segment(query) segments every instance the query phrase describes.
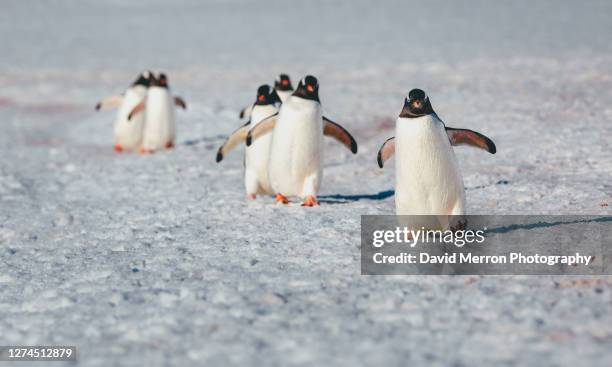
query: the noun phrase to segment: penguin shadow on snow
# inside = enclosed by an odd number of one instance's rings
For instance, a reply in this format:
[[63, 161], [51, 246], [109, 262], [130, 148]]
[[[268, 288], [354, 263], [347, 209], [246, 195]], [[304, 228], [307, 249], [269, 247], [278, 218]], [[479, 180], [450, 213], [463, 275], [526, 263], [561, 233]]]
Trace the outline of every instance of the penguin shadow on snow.
[[392, 188], [389, 190], [383, 191], [373, 194], [367, 194], [345, 195], [338, 194], [332, 195], [323, 195], [318, 197], [319, 202], [327, 204], [345, 204], [364, 200], [381, 201], [394, 196], [395, 192]]
[[485, 236], [509, 233], [518, 230], [527, 230], [559, 227], [559, 226], [575, 224], [604, 223], [612, 222], [612, 216], [600, 216], [602, 217], [593, 218], [572, 220], [544, 221], [540, 221], [536, 223], [516, 223], [487, 229], [485, 232]]
[[[319, 196], [320, 202], [328, 204], [343, 204], [365, 200], [380, 201], [384, 200], [391, 197], [395, 195], [395, 190], [391, 189], [372, 194], [341, 195], [341, 194]], [[506, 185], [510, 182], [506, 180], [500, 180], [495, 183], [487, 185], [482, 185], [471, 187], [466, 187], [466, 190], [476, 190], [481, 189], [492, 186], [501, 185]]]

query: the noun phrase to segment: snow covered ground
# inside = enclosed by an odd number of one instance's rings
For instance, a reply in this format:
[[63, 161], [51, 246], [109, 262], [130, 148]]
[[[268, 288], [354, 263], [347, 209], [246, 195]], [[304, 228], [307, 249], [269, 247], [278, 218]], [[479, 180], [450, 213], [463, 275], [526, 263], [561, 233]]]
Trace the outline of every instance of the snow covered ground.
[[[413, 87], [426, 89], [438, 114], [450, 125], [474, 129], [491, 137], [499, 147], [496, 156], [465, 147], [456, 149], [463, 171], [470, 214], [611, 214], [612, 198], [612, 3], [605, 1], [455, 1], [310, 1], [306, 2], [188, 1], [181, 4], [158, 0], [135, 4], [121, 1], [8, 1], [0, 5], [2, 52], [0, 56], [0, 345], [78, 345], [80, 366], [135, 365], [356, 365], [609, 366], [612, 362], [612, 277], [445, 277], [425, 276], [365, 277], [360, 275], [359, 228], [361, 214], [393, 214], [393, 162], [382, 170], [376, 166], [376, 151], [392, 131], [405, 94]], [[241, 151], [232, 152], [220, 165], [214, 162], [217, 147], [238, 124], [237, 111], [254, 98], [256, 87], [284, 71], [296, 81], [308, 72], [319, 77], [325, 114], [350, 129], [360, 145], [356, 157], [335, 142], [328, 142], [320, 207], [278, 206], [265, 197], [249, 203], [244, 198]], [[122, 91], [143, 68], [167, 71], [172, 89], [187, 100], [188, 111], [177, 111], [180, 143], [176, 150], [147, 157], [112, 152], [112, 111], [94, 112], [98, 98]]]

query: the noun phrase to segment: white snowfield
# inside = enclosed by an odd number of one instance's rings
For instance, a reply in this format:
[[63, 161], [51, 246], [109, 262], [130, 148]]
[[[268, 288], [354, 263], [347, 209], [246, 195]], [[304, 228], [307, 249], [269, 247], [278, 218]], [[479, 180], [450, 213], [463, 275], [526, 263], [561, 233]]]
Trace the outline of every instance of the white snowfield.
[[[468, 147], [455, 148], [467, 188], [467, 210], [472, 214], [612, 214], [612, 1], [535, 1], [310, 1], [306, 2], [188, 1], [181, 4], [158, 0], [141, 4], [119, 1], [6, 1], [1, 4], [0, 107], [0, 345], [77, 345], [80, 366], [362, 366], [608, 366], [612, 364], [612, 277], [462, 276], [360, 276], [360, 214], [393, 214], [394, 159], [380, 170], [375, 162], [378, 148], [391, 135], [405, 95], [415, 86], [424, 89], [446, 125], [476, 130], [494, 139], [499, 153], [494, 155]], [[291, 74], [294, 85], [308, 72], [318, 77], [324, 114], [348, 129], [360, 144], [357, 156], [328, 138], [319, 208], [275, 205], [272, 198], [244, 199], [242, 148], [228, 154], [220, 164], [215, 163], [216, 149], [238, 125], [238, 110], [254, 99], [257, 86], [271, 82], [282, 71]], [[166, 71], [174, 92], [184, 97], [190, 108], [177, 116], [177, 149], [144, 157], [112, 151], [113, 111], [93, 111], [98, 98], [121, 91], [144, 69]]]

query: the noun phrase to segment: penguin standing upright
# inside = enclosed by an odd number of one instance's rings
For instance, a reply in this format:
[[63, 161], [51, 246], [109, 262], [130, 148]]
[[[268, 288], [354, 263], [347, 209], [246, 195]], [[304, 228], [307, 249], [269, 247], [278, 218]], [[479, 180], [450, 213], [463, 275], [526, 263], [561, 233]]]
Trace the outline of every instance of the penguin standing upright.
[[145, 120], [145, 115], [142, 114], [128, 121], [129, 112], [146, 97], [147, 91], [151, 81], [152, 74], [150, 71], [146, 71], [141, 74], [123, 94], [124, 95], [109, 96], [97, 103], [96, 110], [119, 106], [119, 108], [114, 125], [114, 147], [115, 151], [120, 152], [127, 150], [134, 150], [139, 148], [142, 141], [142, 137]]
[[[268, 178], [268, 163], [272, 134], [270, 131], [260, 137], [257, 141], [245, 149], [245, 155], [244, 164], [245, 168], [244, 177], [247, 196], [251, 199], [255, 199], [257, 194], [273, 194]], [[268, 85], [263, 85], [258, 88], [256, 100], [252, 106], [251, 113], [251, 117], [249, 121], [231, 134], [219, 149], [217, 154], [216, 161], [220, 162], [229, 151], [239, 143], [244, 141], [249, 130], [256, 126], [261, 121], [277, 113], [278, 109], [276, 105], [280, 100], [275, 91]]]
[[413, 89], [405, 99], [403, 108], [396, 122], [396, 135], [385, 142], [378, 152], [378, 163], [381, 169], [388, 158], [396, 154], [396, 172], [395, 199], [397, 215], [428, 216], [432, 217], [416, 217], [409, 219], [411, 225], [415, 228], [425, 227], [429, 229], [449, 229], [456, 225], [463, 225], [459, 222], [452, 223], [450, 219], [461, 221], [460, 217], [451, 217], [465, 215], [465, 191], [461, 174], [452, 146], [463, 145], [472, 145], [493, 154], [497, 151], [492, 140], [481, 134], [470, 130], [446, 127], [434, 111], [428, 96], [421, 89]]
[[304, 199], [303, 206], [310, 206], [318, 205], [316, 197], [322, 178], [323, 170], [323, 136], [327, 135], [337, 139], [354, 153], [357, 153], [357, 144], [352, 136], [342, 127], [323, 116], [318, 92], [319, 86], [317, 79], [310, 75], [302, 79], [294, 93], [282, 104], [279, 113], [264, 120], [248, 132], [246, 140], [247, 147], [251, 145], [260, 137], [272, 129], [272, 141], [268, 169], [270, 184], [276, 195], [277, 202], [288, 203], [288, 196], [297, 196]]
[[283, 102], [289, 97], [293, 94], [294, 89], [291, 82], [290, 77], [286, 74], [280, 74], [275, 81], [274, 85], [274, 89], [282, 102]]
[[133, 108], [128, 117], [129, 121], [144, 110], [146, 119], [142, 145], [140, 150], [141, 154], [149, 154], [163, 148], [169, 149], [174, 147], [174, 143], [176, 135], [175, 111], [174, 104], [186, 109], [186, 105], [183, 99], [179, 97], [172, 97], [170, 92], [167, 78], [165, 74], [161, 73], [158, 78], [152, 77], [149, 89], [146, 98]]
[[[290, 77], [286, 74], [280, 74], [276, 79], [274, 83], [274, 90], [279, 98], [280, 99], [279, 104], [283, 102], [293, 93], [294, 89], [291, 83]], [[241, 110], [240, 115], [241, 119], [245, 117], [249, 118], [251, 114], [251, 110], [254, 105], [249, 105]]]

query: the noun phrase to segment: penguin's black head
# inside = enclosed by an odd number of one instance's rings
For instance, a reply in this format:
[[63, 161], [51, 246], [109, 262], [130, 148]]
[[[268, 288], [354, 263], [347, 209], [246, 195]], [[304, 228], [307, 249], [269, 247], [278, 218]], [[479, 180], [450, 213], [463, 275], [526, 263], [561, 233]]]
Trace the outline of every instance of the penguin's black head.
[[275, 90], [284, 91], [292, 91], [293, 89], [289, 76], [286, 74], [280, 74], [275, 81], [274, 88]]
[[164, 73], [160, 73], [158, 78], [157, 81], [157, 85], [164, 88], [168, 88], [169, 87], [167, 77]]
[[268, 105], [280, 102], [280, 99], [274, 90], [270, 86], [266, 84], [267, 85], [262, 85], [258, 88], [257, 93], [257, 98], [254, 105]]
[[427, 115], [434, 113], [433, 109], [429, 100], [429, 98], [423, 90], [419, 89], [414, 89], [409, 92], [408, 97], [405, 98], [404, 105], [399, 117], [410, 118], [415, 118]]
[[150, 73], [149, 76], [149, 86], [156, 86], [158, 85], [158, 81], [154, 73]]
[[139, 76], [132, 84], [132, 86], [140, 85], [145, 87], [149, 87], [151, 82], [151, 78], [153, 74], [152, 72], [147, 70], [147, 71], [142, 72]]
[[314, 76], [308, 75], [300, 81], [297, 88], [293, 94], [295, 96], [306, 99], [313, 100], [319, 102], [319, 97], [318, 93], [319, 85], [317, 80]]

